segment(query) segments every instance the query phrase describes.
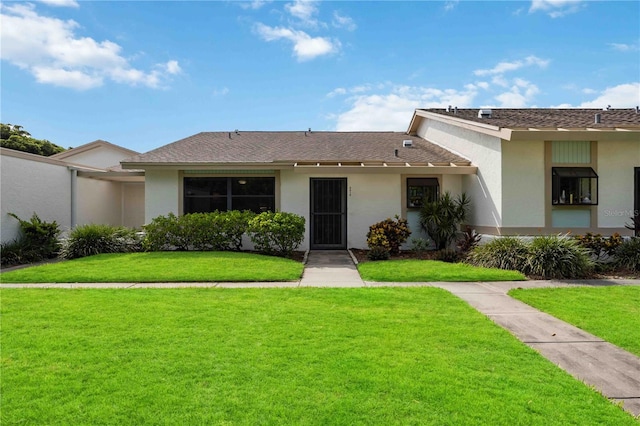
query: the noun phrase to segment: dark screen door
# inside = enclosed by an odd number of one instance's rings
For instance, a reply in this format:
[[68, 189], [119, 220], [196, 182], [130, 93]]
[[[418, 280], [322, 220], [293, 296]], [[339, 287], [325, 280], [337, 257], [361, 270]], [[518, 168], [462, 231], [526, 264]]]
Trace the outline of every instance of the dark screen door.
[[[640, 167], [634, 168], [635, 174], [634, 208], [633, 216], [636, 224], [640, 221]], [[640, 236], [640, 229], [636, 225], [635, 234], [636, 236]]]
[[311, 249], [346, 249], [346, 178], [312, 178], [310, 182], [310, 201], [311, 225], [310, 229], [311, 235]]

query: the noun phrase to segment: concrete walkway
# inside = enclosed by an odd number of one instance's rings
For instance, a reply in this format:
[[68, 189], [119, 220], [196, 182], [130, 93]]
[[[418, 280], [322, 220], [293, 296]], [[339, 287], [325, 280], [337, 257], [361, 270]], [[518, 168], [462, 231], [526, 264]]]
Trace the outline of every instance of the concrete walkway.
[[510, 289], [520, 287], [538, 287], [515, 282], [502, 283], [440, 283], [436, 286], [442, 288], [461, 298], [526, 344], [579, 380], [597, 389], [606, 397], [622, 404], [625, 410], [636, 416], [640, 416], [640, 358], [582, 330], [510, 297], [505, 293]]
[[302, 278], [300, 281], [300, 287], [363, 287], [365, 285], [359, 274], [355, 264], [348, 251], [334, 250], [315, 250], [309, 252]]
[[51, 284], [2, 284], [0, 288], [119, 288], [127, 289], [146, 288], [214, 287], [221, 288], [329, 287], [428, 286], [442, 288], [461, 298], [526, 344], [578, 379], [600, 391], [604, 396], [623, 405], [624, 409], [636, 416], [640, 416], [640, 358], [556, 318], [535, 309], [508, 296], [507, 292], [513, 288], [572, 287], [582, 285], [598, 286], [617, 285], [640, 285], [640, 280], [606, 280], [485, 282], [464, 283], [446, 282], [391, 283], [364, 282], [358, 274], [354, 259], [348, 251], [310, 251], [301, 281], [282, 282], [220, 283], [216, 282], [198, 283], [119, 283]]

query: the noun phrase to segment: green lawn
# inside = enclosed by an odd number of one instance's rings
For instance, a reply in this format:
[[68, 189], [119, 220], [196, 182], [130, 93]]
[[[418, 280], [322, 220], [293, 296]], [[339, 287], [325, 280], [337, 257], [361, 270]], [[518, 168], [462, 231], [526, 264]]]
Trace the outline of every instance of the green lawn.
[[477, 424], [497, 425], [638, 424], [629, 414], [548, 361], [454, 296], [438, 288], [397, 288], [325, 289], [300, 288], [292, 289], [147, 289], [125, 290], [2, 289], [1, 424], [93, 425], [108, 424], [359, 425], [446, 425]]
[[250, 253], [226, 252], [151, 252], [149, 253], [115, 254], [104, 254], [57, 263], [49, 264], [1, 273], [0, 280], [5, 283], [57, 283], [118, 282], [197, 282], [220, 281], [286, 281], [297, 280], [302, 276], [303, 264], [292, 260]]
[[608, 287], [588, 287], [533, 289], [518, 289], [509, 291], [509, 295], [580, 328], [605, 340], [640, 356], [640, 286], [612, 286]]
[[502, 281], [525, 280], [525, 276], [519, 272], [506, 270], [483, 268], [477, 267], [462, 263], [449, 263], [431, 260], [394, 260], [359, 263], [358, 269], [364, 281], [395, 282], [424, 282], [451, 281]]

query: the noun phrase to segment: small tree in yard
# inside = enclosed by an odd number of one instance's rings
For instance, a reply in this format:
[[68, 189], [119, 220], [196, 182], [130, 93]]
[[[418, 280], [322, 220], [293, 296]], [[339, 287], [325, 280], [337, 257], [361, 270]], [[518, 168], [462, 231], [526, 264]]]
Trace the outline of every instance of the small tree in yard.
[[436, 200], [431, 202], [425, 201], [420, 211], [420, 222], [423, 229], [434, 242], [438, 250], [446, 249], [456, 237], [459, 226], [467, 217], [470, 200], [464, 193], [454, 199], [449, 192], [446, 192]]

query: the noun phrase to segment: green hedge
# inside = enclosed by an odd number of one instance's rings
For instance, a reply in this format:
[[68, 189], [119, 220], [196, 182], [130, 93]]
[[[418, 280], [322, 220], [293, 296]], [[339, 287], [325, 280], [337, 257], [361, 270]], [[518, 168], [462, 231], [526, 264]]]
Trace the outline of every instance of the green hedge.
[[233, 211], [221, 212], [217, 211], [210, 213], [195, 213], [178, 216], [171, 213], [166, 216], [159, 216], [153, 219], [150, 224], [144, 226], [145, 236], [143, 243], [144, 248], [148, 251], [177, 250], [182, 251], [190, 250], [205, 251], [241, 250], [242, 246], [242, 235], [247, 231], [248, 223], [256, 214], [249, 211]]
[[305, 226], [305, 221], [304, 217], [292, 213], [278, 212], [263, 212], [249, 221], [248, 232], [256, 250], [269, 254], [275, 254], [281, 256], [288, 256], [293, 251], [298, 248], [304, 238]]

